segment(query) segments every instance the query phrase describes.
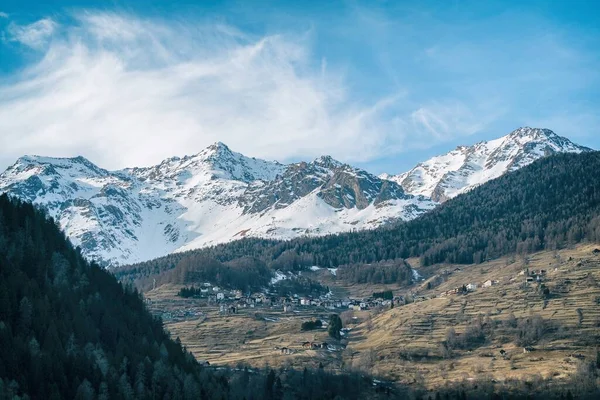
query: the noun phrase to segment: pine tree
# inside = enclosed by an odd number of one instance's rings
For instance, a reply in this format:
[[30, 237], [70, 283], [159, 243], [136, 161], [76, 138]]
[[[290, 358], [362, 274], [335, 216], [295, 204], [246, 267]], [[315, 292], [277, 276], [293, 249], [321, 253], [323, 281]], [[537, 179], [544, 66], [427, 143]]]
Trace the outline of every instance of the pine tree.
[[341, 318], [336, 314], [332, 314], [330, 317], [329, 321], [328, 332], [330, 336], [334, 338], [339, 340], [341, 337], [340, 331], [343, 328]]

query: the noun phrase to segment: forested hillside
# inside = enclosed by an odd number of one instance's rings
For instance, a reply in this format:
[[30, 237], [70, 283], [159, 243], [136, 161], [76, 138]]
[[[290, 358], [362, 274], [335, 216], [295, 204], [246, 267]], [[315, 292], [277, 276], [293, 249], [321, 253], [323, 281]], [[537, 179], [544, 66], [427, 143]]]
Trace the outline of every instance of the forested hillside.
[[169, 338], [160, 321], [154, 319], [146, 310], [137, 292], [124, 290], [114, 277], [97, 266], [88, 264], [70, 244], [52, 221], [29, 205], [0, 196], [0, 396], [27, 395], [32, 398], [60, 399], [87, 398], [154, 398], [179, 397], [185, 392], [191, 398], [205, 390], [218, 391], [221, 384], [209, 377], [201, 377], [199, 368], [192, 356], [184, 351], [180, 345]]
[[111, 274], [96, 265], [87, 263], [77, 250], [73, 248], [53, 221], [32, 206], [4, 196], [0, 197], [0, 400], [35, 399], [191, 399], [274, 399], [289, 398], [378, 398], [370, 379], [356, 375], [334, 375], [325, 371], [264, 370], [258, 371], [202, 368], [178, 341], [171, 340], [164, 330], [161, 322], [150, 315], [137, 292], [124, 289]]
[[463, 263], [476, 263], [508, 254], [527, 253], [544, 249], [554, 249], [585, 241], [600, 241], [600, 151], [579, 154], [561, 154], [539, 160], [528, 166], [489, 182], [449, 201], [432, 211], [414, 220], [393, 227], [314, 238], [304, 238], [288, 241], [247, 239], [203, 249], [171, 255], [147, 262], [117, 269], [116, 274], [121, 280], [134, 281], [174, 268], [180, 263], [200, 256], [222, 262], [227, 262], [248, 256], [265, 263], [274, 270], [300, 270], [312, 265], [331, 267], [416, 257], [420, 257], [424, 266], [440, 262]]

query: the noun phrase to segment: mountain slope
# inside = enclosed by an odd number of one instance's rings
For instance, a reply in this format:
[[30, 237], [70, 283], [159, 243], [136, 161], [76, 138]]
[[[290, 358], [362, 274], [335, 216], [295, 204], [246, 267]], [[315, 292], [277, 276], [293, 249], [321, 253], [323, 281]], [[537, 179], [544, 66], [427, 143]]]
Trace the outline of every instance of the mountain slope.
[[201, 390], [218, 392], [224, 389], [214, 377], [200, 375], [200, 368], [191, 356], [163, 330], [162, 322], [151, 317], [137, 293], [124, 291], [114, 277], [96, 265], [89, 265], [71, 245], [51, 220], [28, 204], [21, 203], [2, 195], [0, 199], [0, 320], [0, 398], [22, 398], [15, 396], [27, 394], [31, 398], [95, 398], [96, 392], [99, 399], [122, 398], [149, 398], [152, 393], [158, 397], [181, 398], [184, 391], [189, 398], [200, 395]]
[[184, 225], [176, 219], [183, 211], [180, 205], [168, 199], [158, 199], [151, 193], [146, 192], [138, 180], [126, 173], [114, 173], [101, 169], [82, 157], [67, 159], [28, 156], [21, 158], [0, 176], [0, 186], [2, 191], [41, 206], [60, 224], [74, 244], [81, 246], [83, 253], [91, 259], [106, 260], [126, 260], [132, 258], [139, 251], [146, 251], [149, 256], [158, 256], [169, 250], [173, 251], [187, 239], [183, 230]]
[[85, 256], [108, 265], [119, 265], [148, 260], [178, 251], [190, 250], [248, 237], [288, 239], [378, 228], [393, 222], [411, 220], [432, 209], [442, 202], [489, 180], [520, 168], [539, 158], [559, 152], [582, 152], [590, 150], [574, 144], [548, 130], [521, 128], [502, 138], [458, 149], [420, 164], [404, 175], [379, 177], [326, 156], [311, 161], [286, 165], [247, 157], [232, 151], [222, 143], [217, 143], [192, 156], [170, 158], [155, 166], [112, 171], [102, 169], [82, 157], [66, 159], [32, 156], [24, 156], [0, 175], [0, 191], [41, 206], [60, 224], [74, 244], [81, 247]]
[[192, 249], [250, 236], [284, 238], [340, 232], [356, 229], [373, 228], [397, 219], [410, 219], [436, 206], [430, 199], [405, 194], [399, 185], [326, 157], [318, 158], [312, 162], [287, 165], [247, 157], [232, 151], [222, 143], [217, 143], [192, 156], [170, 158], [153, 167], [135, 168], [112, 172], [100, 168], [82, 157], [67, 159], [32, 156], [22, 157], [0, 176], [0, 190], [43, 207], [60, 225], [74, 243], [79, 246], [87, 257], [115, 265], [151, 259], [179, 250]]
[[600, 242], [600, 167], [600, 152], [587, 152], [579, 154], [559, 154], [541, 159], [519, 170], [488, 182], [443, 204], [434, 210], [408, 222], [373, 230], [283, 241], [248, 239], [186, 253], [175, 254], [155, 260], [118, 269], [115, 274], [121, 279], [135, 281], [150, 274], [171, 269], [187, 257], [205, 257], [227, 262], [250, 255], [274, 269], [291, 270], [306, 268], [310, 266], [335, 267], [353, 264], [368, 264], [380, 261], [420, 257], [423, 266], [438, 263], [477, 263], [509, 254], [524, 254], [545, 249], [551, 250], [585, 241]]
[[542, 157], [558, 153], [578, 153], [592, 150], [585, 147], [577, 145], [547, 129], [540, 129], [524, 127], [512, 132], [508, 135], [492, 141], [478, 143], [472, 146], [460, 146], [448, 153], [430, 159], [419, 164], [408, 172], [394, 176], [386, 175], [382, 177], [398, 183], [404, 188], [407, 193], [426, 196], [431, 198], [435, 201], [442, 202], [454, 197], [490, 180], [523, 167]]

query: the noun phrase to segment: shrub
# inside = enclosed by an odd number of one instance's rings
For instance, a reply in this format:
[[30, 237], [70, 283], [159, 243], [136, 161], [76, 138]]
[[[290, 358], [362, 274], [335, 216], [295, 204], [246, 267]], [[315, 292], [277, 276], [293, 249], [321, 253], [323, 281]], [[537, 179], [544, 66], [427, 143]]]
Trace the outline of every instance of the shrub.
[[318, 319], [314, 321], [306, 321], [302, 323], [301, 328], [302, 331], [306, 331], [318, 329], [322, 327], [322, 321]]
[[529, 346], [534, 344], [542, 338], [548, 327], [546, 322], [540, 315], [534, 315], [534, 316], [518, 320], [518, 325], [515, 334], [515, 343], [520, 346]]

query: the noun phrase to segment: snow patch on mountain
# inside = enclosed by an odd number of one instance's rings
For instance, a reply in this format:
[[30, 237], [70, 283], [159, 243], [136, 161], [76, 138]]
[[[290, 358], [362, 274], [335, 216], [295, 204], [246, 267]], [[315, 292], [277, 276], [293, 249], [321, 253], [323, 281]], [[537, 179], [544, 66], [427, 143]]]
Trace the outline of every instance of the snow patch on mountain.
[[519, 169], [542, 157], [561, 152], [571, 152], [576, 153], [592, 150], [585, 147], [577, 145], [547, 129], [542, 129], [522, 127], [501, 138], [485, 142], [481, 142], [471, 146], [461, 146], [443, 155], [434, 157], [418, 165], [409, 171], [398, 175], [384, 175], [380, 177], [400, 184], [407, 193], [429, 197], [435, 201], [442, 202], [454, 197], [488, 181], [499, 177], [506, 173]]

